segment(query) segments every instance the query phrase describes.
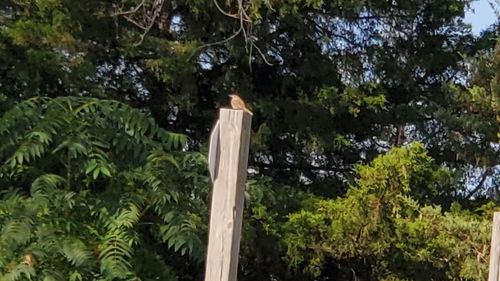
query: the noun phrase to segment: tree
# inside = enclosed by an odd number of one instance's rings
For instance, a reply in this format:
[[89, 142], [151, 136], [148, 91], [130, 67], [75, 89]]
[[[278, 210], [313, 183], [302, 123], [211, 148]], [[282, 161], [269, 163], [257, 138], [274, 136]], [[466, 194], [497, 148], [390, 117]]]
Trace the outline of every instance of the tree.
[[[468, 2], [450, 0], [438, 2], [404, 0], [393, 3], [375, 0], [364, 3], [313, 1], [278, 2], [274, 1], [139, 1], [89, 1], [76, 5], [70, 0], [32, 2], [6, 1], [1, 8], [8, 16], [5, 23], [3, 64], [6, 74], [1, 77], [14, 77], [2, 84], [9, 97], [40, 95], [90, 95], [117, 99], [141, 108], [147, 108], [161, 127], [190, 135], [190, 148], [198, 149], [204, 145], [216, 114], [216, 108], [225, 103], [231, 88], [238, 88], [253, 105], [256, 112], [254, 130], [257, 135], [252, 146], [252, 166], [260, 173], [286, 184], [292, 184], [302, 179], [315, 183], [317, 193], [335, 196], [346, 191], [346, 185], [333, 191], [330, 187], [353, 179], [352, 167], [360, 161], [368, 161], [392, 145], [401, 145], [415, 134], [427, 132], [426, 121], [434, 103], [443, 104], [442, 83], [453, 81], [461, 72], [459, 53], [466, 51], [473, 39], [461, 19]], [[26, 62], [33, 66], [25, 70], [21, 66]], [[20, 28], [23, 23], [31, 28]]]
[[[446, 0], [348, 1], [230, 1], [96, 0], [81, 2], [66, 0], [8, 0], [0, 2], [0, 94], [2, 121], [0, 158], [4, 162], [0, 184], [5, 192], [2, 213], [2, 227], [13, 221], [22, 225], [26, 213], [32, 235], [27, 241], [1, 242], [12, 248], [0, 263], [14, 262], [1, 274], [35, 274], [20, 263], [24, 254], [26, 265], [39, 261], [34, 270], [51, 264], [65, 277], [77, 268], [82, 280], [97, 273], [99, 278], [125, 277], [152, 278], [154, 271], [145, 264], [187, 280], [195, 280], [201, 271], [195, 250], [207, 222], [205, 169], [202, 156], [172, 150], [168, 144], [178, 143], [185, 151], [203, 151], [219, 107], [225, 104], [230, 89], [238, 89], [254, 108], [250, 166], [252, 173], [242, 246], [240, 280], [304, 280], [339, 277], [354, 279], [351, 268], [359, 278], [416, 279], [415, 272], [425, 269], [441, 279], [474, 278], [485, 272], [475, 261], [455, 258], [446, 266], [441, 259], [450, 252], [471, 258], [471, 246], [483, 246], [484, 222], [477, 208], [492, 209], [483, 203], [496, 199], [498, 154], [497, 61], [492, 52], [499, 34], [495, 27], [476, 39], [462, 20], [469, 1]], [[54, 261], [28, 247], [37, 237], [37, 228], [49, 223], [64, 234], [47, 252], [57, 257]], [[127, 244], [118, 255], [107, 257], [99, 247], [90, 259], [80, 259], [73, 251], [106, 243], [116, 229]], [[370, 227], [363, 237], [363, 253], [356, 253], [347, 239], [357, 234], [346, 224], [330, 237], [330, 222], [341, 220]], [[407, 214], [378, 207], [379, 187], [408, 172], [415, 181], [390, 182], [391, 193], [381, 201], [411, 213]], [[76, 232], [77, 227], [63, 228], [54, 224], [54, 220], [79, 222], [96, 230], [98, 234]], [[352, 217], [347, 202], [356, 208], [354, 212], [373, 215], [382, 225]], [[474, 226], [481, 229], [478, 242], [465, 237]], [[364, 170], [380, 177], [368, 184]], [[420, 241], [415, 230], [430, 229]], [[148, 181], [147, 175], [161, 176], [162, 182]], [[164, 130], [179, 132], [189, 137], [184, 144], [180, 136]], [[428, 154], [417, 144], [404, 149], [415, 139], [421, 142]], [[4, 239], [24, 237], [5, 232]], [[303, 219], [311, 233], [300, 228]], [[394, 147], [399, 147], [381, 158], [376, 158]], [[63, 199], [47, 202], [46, 196]], [[159, 251], [165, 244], [174, 250]], [[382, 245], [390, 245], [390, 252], [384, 251]], [[486, 253], [478, 247], [479, 259]], [[389, 160], [389, 166], [375, 159]], [[180, 213], [168, 213], [171, 207]], [[414, 214], [422, 213], [422, 222]]]
[[471, 57], [467, 58], [465, 62], [470, 68], [470, 80], [467, 85], [453, 84], [449, 83], [443, 86], [446, 92], [446, 104], [433, 104], [432, 125], [429, 129], [433, 134], [426, 139], [429, 149], [435, 157], [445, 158], [450, 166], [465, 171], [464, 178], [473, 179], [467, 184], [474, 187], [463, 191], [463, 195], [466, 199], [473, 198], [487, 198], [492, 196], [497, 199], [498, 187], [496, 183], [498, 178], [499, 152], [494, 144], [498, 142], [498, 133], [500, 129], [500, 104], [498, 98], [498, 92], [497, 81], [499, 60], [498, 55], [499, 50], [498, 37], [485, 34], [489, 46], [481, 50]]
[[8, 110], [0, 120], [0, 159], [3, 164], [0, 168], [0, 183], [3, 198], [0, 202], [1, 246], [0, 273], [2, 280], [19, 280], [25, 278], [33, 280], [131, 280], [178, 280], [190, 269], [181, 262], [187, 258], [194, 266], [203, 260], [206, 212], [206, 178], [204, 171], [205, 158], [198, 153], [179, 153], [186, 142], [185, 136], [160, 129], [149, 115], [119, 102], [89, 98], [60, 97], [56, 98], [32, 98]]
[[459, 204], [455, 204], [451, 211], [445, 212], [438, 206], [426, 204], [426, 198], [419, 197], [421, 187], [433, 190], [426, 193], [443, 192], [443, 184], [450, 175], [448, 170], [435, 165], [421, 144], [415, 143], [406, 148], [394, 148], [386, 154], [375, 158], [371, 164], [358, 166], [360, 180], [343, 198], [318, 200], [310, 209], [305, 209], [291, 214], [288, 222], [284, 225], [285, 229], [283, 237], [291, 263], [297, 270], [304, 270], [316, 276], [316, 280], [346, 280], [423, 280], [435, 279], [444, 280], [485, 280], [487, 271], [491, 215], [484, 213], [488, 207], [472, 212], [461, 209]]

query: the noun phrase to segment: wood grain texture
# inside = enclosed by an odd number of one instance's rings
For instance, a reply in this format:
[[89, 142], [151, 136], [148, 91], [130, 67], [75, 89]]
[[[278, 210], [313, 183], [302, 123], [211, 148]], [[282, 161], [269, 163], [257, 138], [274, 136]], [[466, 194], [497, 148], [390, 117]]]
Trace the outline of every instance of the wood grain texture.
[[495, 212], [494, 215], [491, 244], [490, 255], [489, 274], [488, 281], [500, 281], [499, 276], [500, 254], [500, 212]]
[[248, 154], [250, 141], [251, 116], [242, 110], [220, 109], [219, 122], [219, 139], [220, 151], [217, 169], [217, 174], [212, 193], [211, 212], [209, 228], [209, 239], [206, 262], [205, 281], [235, 281], [237, 277], [238, 262], [243, 212], [245, 186], [247, 175]]
[[219, 124], [219, 120], [217, 120], [210, 136], [209, 147], [208, 163], [209, 167], [209, 171], [212, 183], [214, 182], [217, 177], [219, 159], [220, 157], [220, 146], [219, 139], [220, 135]]

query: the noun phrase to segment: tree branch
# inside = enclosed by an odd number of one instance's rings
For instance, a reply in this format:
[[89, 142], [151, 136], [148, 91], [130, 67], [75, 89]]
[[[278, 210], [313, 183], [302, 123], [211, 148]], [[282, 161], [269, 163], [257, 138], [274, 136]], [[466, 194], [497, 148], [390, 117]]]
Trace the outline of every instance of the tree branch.
[[491, 168], [487, 168], [485, 172], [483, 174], [479, 182], [476, 186], [465, 198], [466, 199], [470, 199], [470, 197], [471, 197], [482, 188], [484, 183], [487, 178], [491, 173]]

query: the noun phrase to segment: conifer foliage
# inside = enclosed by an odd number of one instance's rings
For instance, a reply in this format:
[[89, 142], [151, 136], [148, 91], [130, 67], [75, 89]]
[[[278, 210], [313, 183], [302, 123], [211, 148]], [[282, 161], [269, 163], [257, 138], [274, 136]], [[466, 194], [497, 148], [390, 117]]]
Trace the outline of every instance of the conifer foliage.
[[414, 193], [423, 185], [433, 190], [421, 191], [428, 194], [445, 190], [443, 183], [451, 176], [449, 169], [435, 165], [421, 144], [414, 143], [404, 148], [396, 148], [384, 155], [378, 157], [369, 165], [358, 166], [360, 178], [357, 184], [351, 187], [345, 198], [317, 200], [312, 207], [291, 214], [285, 228], [283, 240], [286, 245], [291, 264], [297, 269], [303, 270], [314, 276], [318, 277], [327, 272], [328, 265], [335, 261], [346, 260], [351, 261], [333, 269], [334, 275], [349, 279], [369, 280], [374, 277], [379, 280], [487, 280], [487, 272], [491, 216], [491, 204], [473, 212], [463, 210], [459, 203], [455, 203], [449, 211], [445, 211], [439, 206], [428, 204]]
[[427, 280], [485, 280], [492, 213], [500, 204], [500, 49], [498, 21], [478, 36], [472, 34], [464, 16], [475, 0], [374, 0], [358, 1], [290, 0], [186, 0], [5, 0], [0, 2], [0, 280], [201, 280], [209, 201], [206, 162], [207, 141], [219, 108], [228, 105], [228, 94], [237, 89], [253, 111], [248, 180], [238, 273], [238, 281]]

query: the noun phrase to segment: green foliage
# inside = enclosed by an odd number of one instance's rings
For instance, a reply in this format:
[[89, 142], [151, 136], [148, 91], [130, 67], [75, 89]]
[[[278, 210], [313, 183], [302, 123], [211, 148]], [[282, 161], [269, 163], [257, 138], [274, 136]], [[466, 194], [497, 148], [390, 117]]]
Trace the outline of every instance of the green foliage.
[[[22, 275], [38, 280], [82, 280], [96, 279], [104, 280], [155, 279], [159, 276], [173, 280], [177, 279], [173, 265], [162, 261], [168, 256], [184, 256], [196, 263], [202, 260], [204, 246], [200, 235], [205, 235], [204, 219], [199, 215], [207, 211], [204, 202], [206, 178], [198, 173], [199, 165], [207, 162], [198, 154], [180, 154], [176, 152], [186, 144], [185, 136], [163, 130], [145, 113], [118, 102], [86, 98], [61, 97], [57, 98], [34, 98], [21, 103], [6, 112], [1, 120], [0, 136], [1, 140], [0, 155], [4, 163], [1, 167], [0, 181], [3, 187], [2, 198], [0, 202], [0, 246], [2, 253], [0, 260], [1, 276], [7, 280], [20, 280]], [[143, 264], [141, 255], [157, 261], [151, 264]], [[155, 276], [151, 276], [150, 267], [157, 267]], [[28, 254], [33, 262], [22, 262]], [[151, 249], [146, 253], [141, 249], [146, 247]]]
[[[218, 108], [227, 105], [227, 94], [236, 88], [254, 109], [249, 182], [238, 280], [423, 280], [417, 273], [428, 272], [424, 280], [474, 279], [486, 272], [478, 262], [487, 259], [485, 226], [494, 204], [484, 205], [486, 201], [498, 201], [499, 65], [498, 24], [476, 38], [462, 19], [470, 1], [377, 0], [357, 1], [294, 0], [290, 1], [262, 0], [242, 1], [248, 20], [238, 19], [239, 1], [67, 0], [0, 0], [0, 188], [0, 273], [3, 279], [92, 280], [127, 279], [156, 280], [201, 280], [208, 202], [205, 156], [194, 152], [204, 148]], [[406, 149], [398, 148], [379, 158], [380, 154], [416, 141], [423, 143]], [[243, 24], [245, 31], [235, 35]]]
[[415, 143], [406, 148], [397, 148], [375, 159], [371, 164], [358, 167], [360, 178], [357, 184], [351, 188], [345, 197], [332, 200], [320, 200], [312, 207], [291, 214], [288, 222], [284, 225], [285, 233], [283, 240], [287, 247], [287, 253], [292, 266], [319, 277], [330, 262], [344, 260], [351, 261], [338, 268], [337, 274], [344, 277], [351, 276], [371, 276], [380, 280], [392, 276], [390, 280], [428, 280], [436, 277], [442, 280], [484, 280], [487, 270], [491, 216], [482, 217], [479, 211], [474, 213], [458, 208], [456, 204], [452, 211], [443, 212], [440, 207], [418, 203], [415, 191], [420, 188], [423, 180], [431, 187], [437, 179], [427, 173], [443, 169], [434, 164], [420, 144]]

